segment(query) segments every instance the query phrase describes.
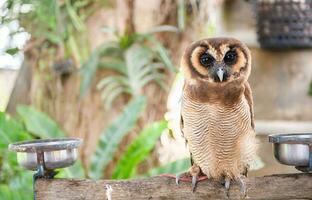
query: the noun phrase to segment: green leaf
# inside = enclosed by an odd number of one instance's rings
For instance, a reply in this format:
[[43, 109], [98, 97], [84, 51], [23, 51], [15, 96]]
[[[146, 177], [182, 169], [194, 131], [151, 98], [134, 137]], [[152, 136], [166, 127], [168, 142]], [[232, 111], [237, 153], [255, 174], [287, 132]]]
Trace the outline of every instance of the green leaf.
[[104, 101], [105, 105], [105, 109], [106, 109], [110, 108], [113, 101], [116, 98], [123, 93], [128, 93], [127, 84], [127, 78], [123, 76], [112, 76], [104, 78], [98, 83], [97, 88], [99, 89], [103, 89], [101, 95], [101, 99]]
[[143, 96], [139, 96], [130, 101], [129, 103], [125, 108], [121, 114], [109, 125], [101, 135], [100, 139], [95, 152], [91, 157], [91, 163], [89, 173], [89, 177], [95, 179], [99, 179], [102, 177], [103, 171], [109, 162], [112, 160], [114, 152], [118, 149], [118, 146], [122, 139], [135, 125], [140, 115], [144, 109], [146, 104], [146, 98]]
[[167, 121], [159, 121], [161, 122], [156, 122], [146, 127], [139, 135], [130, 145], [126, 151], [118, 162], [112, 177], [114, 179], [125, 179], [130, 178], [134, 176], [136, 172], [137, 166], [148, 157], [150, 152], [154, 147], [159, 138], [162, 133], [167, 127]]
[[51, 138], [64, 137], [64, 132], [58, 127], [57, 123], [44, 113], [39, 111], [32, 107], [31, 106], [19, 105], [17, 108], [17, 112], [22, 119], [25, 124], [27, 131], [28, 131], [41, 138]]
[[11, 200], [31, 200], [33, 199], [32, 180], [32, 176], [33, 172], [28, 171], [24, 171], [26, 170], [20, 168], [20, 171], [16, 171], [9, 177], [9, 181], [7, 182], [2, 182], [0, 185], [0, 199]]
[[136, 45], [132, 45], [125, 53], [125, 58], [128, 70], [128, 74], [133, 73], [137, 73], [146, 65], [151, 62], [152, 58], [152, 53], [148, 48], [138, 45], [134, 44]]
[[[2, 112], [0, 112], [0, 139], [1, 137], [0, 144], [0, 149], [4, 148], [6, 149], [9, 144], [15, 142], [19, 141], [32, 139], [32, 137], [26, 131], [23, 127], [22, 123], [12, 118], [11, 118], [4, 113]], [[1, 154], [1, 149], [0, 152]]]
[[108, 58], [102, 58], [100, 64], [99, 62], [99, 67], [105, 69], [109, 69], [114, 70], [122, 74], [126, 75], [127, 71], [126, 70], [126, 63], [119, 58], [106, 57]]
[[135, 42], [137, 38], [137, 34], [133, 34], [131, 35], [124, 35], [119, 37], [119, 46], [123, 49], [127, 49]]
[[184, 31], [185, 27], [185, 14], [186, 16], [185, 11], [186, 11], [185, 6], [185, 0], [179, 0], [178, 7], [178, 26], [180, 31]]
[[33, 138], [25, 129], [22, 123], [15, 119], [10, 117], [4, 113], [0, 111], [0, 138], [1, 136], [0, 145], [0, 199], [24, 200], [24, 199], [28, 200], [32, 199], [32, 172], [28, 172], [24, 170], [19, 166], [17, 162], [16, 153], [8, 151], [8, 144], [11, 143], [23, 140], [28, 140]]
[[101, 55], [102, 56], [109, 55], [116, 52], [119, 48], [118, 43], [114, 42], [107, 42], [102, 45], [98, 48], [94, 50], [88, 60], [82, 65], [80, 73], [81, 73], [82, 79], [80, 85], [80, 96], [84, 96], [87, 91], [91, 85], [92, 83], [93, 78], [96, 72], [99, 65]]
[[8, 185], [4, 184], [1, 184], [0, 187], [0, 196], [4, 199], [9, 200], [13, 199], [11, 200], [15, 199], [13, 197], [13, 195], [11, 191], [11, 190]]
[[62, 43], [63, 38], [59, 35], [59, 34], [47, 31], [42, 31], [42, 32], [35, 34], [34, 35], [38, 37], [43, 37], [50, 41], [51, 43], [58, 44]]
[[10, 48], [5, 51], [7, 53], [11, 55], [15, 55], [18, 51], [19, 53], [19, 49], [16, 47], [14, 48]]
[[153, 73], [155, 74], [150, 74], [148, 75], [143, 78], [142, 77], [141, 84], [144, 85], [154, 80], [155, 80], [155, 81], [164, 79], [164, 75], [159, 73]]
[[65, 2], [67, 13], [71, 20], [72, 24], [76, 29], [77, 31], [81, 31], [80, 32], [85, 30], [85, 26], [83, 22], [77, 13], [69, 0], [65, 0]]
[[99, 53], [98, 51], [94, 51], [90, 56], [86, 62], [82, 65], [81, 72], [82, 80], [81, 78], [80, 89], [80, 96], [84, 96], [86, 92], [89, 88], [90, 87], [94, 76], [98, 66], [99, 60]]
[[105, 108], [108, 109], [112, 104], [114, 99], [116, 98], [123, 93], [127, 91], [122, 87], [118, 87], [120, 88], [117, 88], [113, 91], [111, 92], [107, 98], [105, 98]]
[[172, 63], [170, 57], [168, 55], [167, 51], [163, 45], [157, 40], [153, 37], [147, 37], [148, 40], [154, 44], [154, 50], [159, 56], [163, 63], [165, 64], [166, 68], [172, 72], [177, 73], [177, 70]]
[[113, 85], [120, 86], [128, 84], [128, 81], [126, 77], [122, 76], [108, 76], [104, 78], [97, 84], [97, 89], [102, 89], [108, 86]]
[[175, 174], [183, 172], [188, 170], [190, 166], [190, 158], [186, 158], [184, 159], [178, 160], [170, 163], [164, 166], [158, 168], [154, 168], [149, 171], [144, 175], [147, 176], [154, 176], [165, 173], [170, 174]]
[[[125, 57], [127, 69], [127, 77], [129, 80], [129, 86], [128, 86], [131, 90], [133, 96], [140, 94], [141, 91], [144, 86], [141, 81], [142, 77], [141, 78], [140, 73], [144, 67], [150, 63], [151, 63], [153, 58], [152, 53], [148, 48], [135, 44], [125, 52]], [[150, 72], [154, 72], [151, 69]]]

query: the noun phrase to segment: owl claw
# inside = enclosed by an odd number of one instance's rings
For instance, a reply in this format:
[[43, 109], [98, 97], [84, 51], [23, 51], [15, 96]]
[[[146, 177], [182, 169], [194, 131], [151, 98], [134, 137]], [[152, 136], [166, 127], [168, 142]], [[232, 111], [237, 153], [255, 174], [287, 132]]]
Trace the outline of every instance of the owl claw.
[[[184, 175], [189, 177], [188, 179], [191, 177], [192, 177], [191, 182], [192, 186], [192, 190], [194, 193], [197, 185], [198, 180], [199, 182], [198, 177], [197, 175], [191, 175], [188, 171], [187, 173], [177, 174], [176, 177], [176, 185], [179, 185], [180, 179], [181, 181], [181, 176]], [[184, 177], [182, 181], [185, 181], [190, 182], [188, 181], [190, 180], [186, 180]], [[201, 180], [203, 180], [202, 178]]]
[[177, 186], [178, 184], [179, 186], [180, 174], [177, 174], [176, 177], [175, 181]]
[[239, 182], [240, 187], [240, 191], [243, 199], [247, 197], [247, 192], [246, 185], [243, 179], [241, 178], [243, 177], [238, 177], [237, 180], [238, 184]]
[[180, 181], [185, 182], [191, 182], [191, 178], [190, 180], [191, 174], [189, 172], [185, 172], [183, 173], [177, 174], [175, 178], [175, 181], [178, 186], [180, 182]]
[[226, 190], [227, 199], [228, 197], [229, 199], [229, 194], [230, 184], [231, 180], [229, 178], [225, 178], [224, 186]]
[[197, 175], [193, 175], [192, 178], [192, 190], [194, 193], [197, 185], [197, 177], [198, 179]]
[[[242, 177], [244, 176], [240, 177], [239, 176], [236, 180], [237, 182], [240, 186], [240, 188], [241, 198], [244, 199], [247, 197], [246, 189], [246, 185]], [[224, 186], [226, 190], [227, 199], [228, 197], [229, 199], [229, 194], [231, 179], [227, 178], [225, 178]]]
[[208, 179], [208, 177], [202, 174], [201, 170], [198, 166], [194, 164], [189, 170], [190, 171], [179, 174], [176, 175], [176, 179], [175, 180], [178, 186], [180, 181], [187, 182], [191, 182], [192, 184], [192, 189], [193, 193], [196, 189], [196, 187], [198, 182], [203, 180]]

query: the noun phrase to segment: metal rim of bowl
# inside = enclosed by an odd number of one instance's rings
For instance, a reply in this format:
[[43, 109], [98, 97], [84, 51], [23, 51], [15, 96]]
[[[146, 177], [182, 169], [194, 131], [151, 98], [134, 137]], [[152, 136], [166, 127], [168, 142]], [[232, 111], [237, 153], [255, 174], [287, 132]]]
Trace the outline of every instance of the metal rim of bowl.
[[68, 149], [72, 149], [77, 148], [81, 145], [82, 141], [82, 139], [78, 138], [62, 138], [60, 139], [44, 139], [32, 140], [14, 143], [9, 145], [9, 149], [10, 151], [21, 152], [31, 152], [33, 153], [41, 151], [45, 152], [50, 151], [54, 151]]
[[312, 133], [293, 133], [291, 134], [281, 134], [269, 135], [269, 142], [274, 143], [280, 143], [297, 144], [306, 144], [311, 145], [312, 143]]

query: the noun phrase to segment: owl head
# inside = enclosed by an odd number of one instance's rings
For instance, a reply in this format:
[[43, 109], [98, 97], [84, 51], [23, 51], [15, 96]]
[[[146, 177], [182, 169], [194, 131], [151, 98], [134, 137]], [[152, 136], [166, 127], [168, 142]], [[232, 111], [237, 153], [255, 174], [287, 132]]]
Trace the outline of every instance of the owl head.
[[246, 45], [235, 39], [231, 38], [208, 38], [210, 39], [205, 39], [192, 43], [185, 51], [181, 61], [181, 68], [187, 80], [198, 80], [214, 84], [222, 85], [230, 82], [234, 80], [247, 80], [250, 74], [251, 68], [251, 59], [250, 52]]

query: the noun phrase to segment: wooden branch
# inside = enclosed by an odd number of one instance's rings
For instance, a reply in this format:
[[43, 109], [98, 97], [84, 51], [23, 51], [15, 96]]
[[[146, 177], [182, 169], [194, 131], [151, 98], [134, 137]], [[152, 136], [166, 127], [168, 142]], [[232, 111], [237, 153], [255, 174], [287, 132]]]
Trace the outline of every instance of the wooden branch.
[[[174, 178], [162, 177], [159, 176], [150, 178], [133, 180], [102, 180], [98, 181], [70, 179], [54, 179], [50, 180], [42, 179], [37, 179], [35, 193], [38, 200], [72, 200], [76, 199], [93, 200], [121, 200], [128, 199], [132, 200], [149, 199], [185, 199], [189, 200], [194, 199], [202, 200], [213, 199], [240, 199], [240, 192], [238, 183], [232, 183], [229, 194], [229, 198], [227, 198], [224, 187], [218, 182], [206, 180], [198, 183], [195, 193], [192, 192], [190, 183], [183, 182], [176, 186]], [[247, 193], [248, 199], [266, 200], [273, 199], [312, 199], [312, 174], [305, 174], [276, 175], [261, 177], [246, 178], [244, 181], [247, 187]], [[110, 186], [112, 190], [110, 198], [109, 191]]]

